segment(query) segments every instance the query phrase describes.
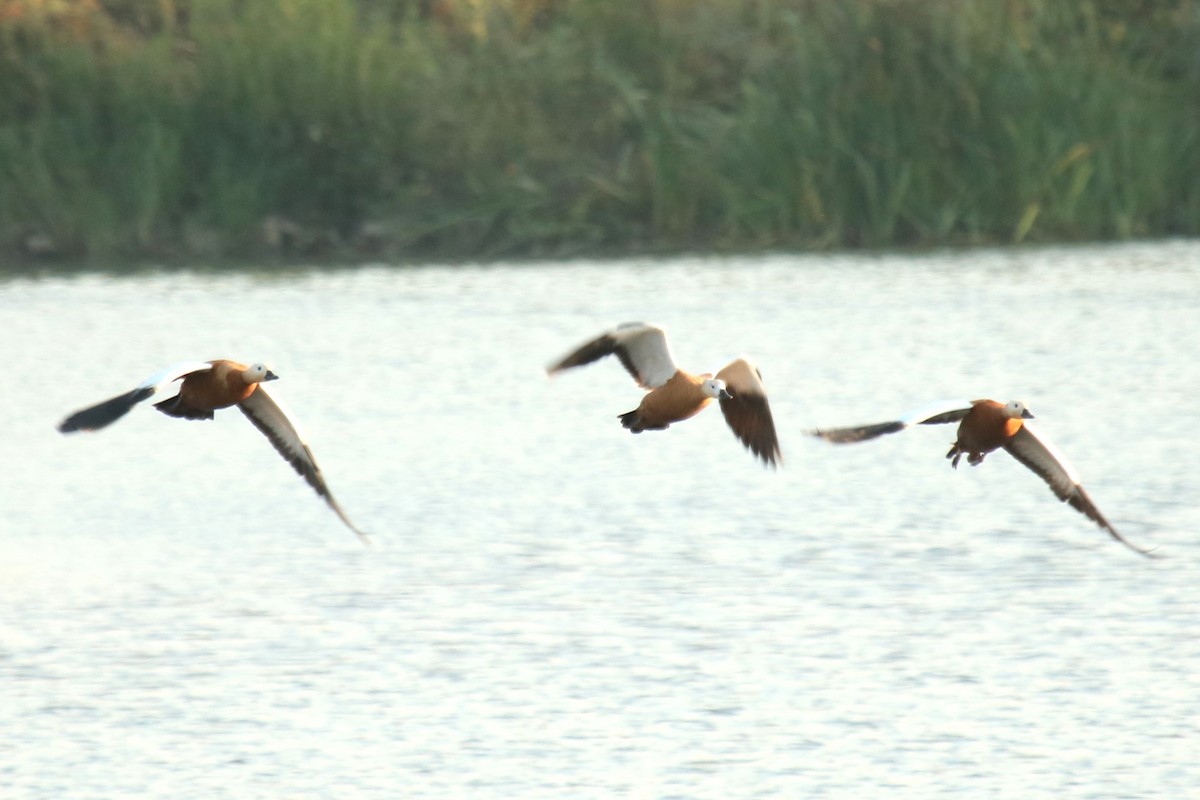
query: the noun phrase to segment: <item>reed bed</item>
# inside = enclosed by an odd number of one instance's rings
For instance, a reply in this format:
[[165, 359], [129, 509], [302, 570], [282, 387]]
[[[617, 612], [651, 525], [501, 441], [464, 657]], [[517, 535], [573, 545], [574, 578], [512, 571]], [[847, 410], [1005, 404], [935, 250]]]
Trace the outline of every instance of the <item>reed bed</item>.
[[150, 259], [288, 256], [454, 258], [720, 250], [871, 247], [1197, 235], [1200, 230], [1200, 4], [1193, 0], [1061, 2], [1054, 0], [642, 0], [161, 0], [0, 0], [0, 251], [16, 256]]

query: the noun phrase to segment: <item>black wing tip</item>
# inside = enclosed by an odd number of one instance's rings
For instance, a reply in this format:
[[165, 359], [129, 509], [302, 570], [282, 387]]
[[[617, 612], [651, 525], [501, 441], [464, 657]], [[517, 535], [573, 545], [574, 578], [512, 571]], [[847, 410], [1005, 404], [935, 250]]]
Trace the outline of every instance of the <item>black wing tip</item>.
[[[755, 393], [743, 393], [718, 400], [723, 416], [736, 437], [753, 456], [762, 461], [763, 465], [772, 469], [778, 469], [783, 460], [777, 433], [767, 397], [763, 394]], [[749, 428], [744, 424], [747, 419], [752, 420]]]
[[846, 444], [869, 440], [880, 436], [898, 432], [907, 427], [905, 423], [898, 421], [870, 425], [844, 428], [820, 429], [812, 429], [805, 432], [809, 435], [834, 444]]
[[769, 425], [768, 436], [764, 442], [759, 443], [757, 447], [747, 444], [753, 454], [759, 458], [765, 466], [777, 471], [783, 465], [784, 459], [773, 422]]
[[1099, 526], [1108, 532], [1113, 539], [1145, 557], [1156, 560], [1161, 560], [1168, 557], [1163, 554], [1155, 552], [1158, 547], [1148, 548], [1142, 548], [1132, 543], [1119, 534], [1109, 523], [1098, 521]]
[[140, 387], [131, 391], [76, 412], [63, 420], [56, 428], [60, 433], [67, 434], [79, 431], [95, 431], [112, 424], [131, 410], [135, 405], [152, 396], [155, 392], [154, 387]]
[[[330, 491], [321, 471], [306, 446], [309, 457], [308, 462], [298, 456], [289, 457], [285, 459], [313, 490], [319, 498], [323, 499], [327, 505], [337, 516], [342, 523], [357, 536], [363, 545], [370, 547], [373, 543], [368, 535], [352, 523]], [[275, 439], [268, 435], [270, 442], [275, 446]], [[280, 446], [276, 445], [277, 451]]]
[[781, 468], [784, 460], [782, 455], [778, 448], [768, 453], [762, 453], [756, 452], [755, 455], [763, 462], [763, 466], [772, 470], [777, 470]]
[[[362, 546], [371, 547], [374, 543], [368, 534], [354, 525], [336, 503], [329, 503], [330, 507], [346, 527], [355, 534]], [[328, 502], [328, 495], [326, 499]]]
[[605, 333], [580, 345], [563, 357], [546, 368], [547, 374], [551, 376], [567, 369], [586, 365], [615, 352], [617, 341], [610, 333]]
[[546, 366], [545, 371], [549, 377], [553, 377], [562, 372], [573, 367], [581, 365], [580, 364], [570, 363], [576, 354], [574, 352]]
[[1124, 545], [1129, 549], [1147, 558], [1155, 560], [1162, 560], [1167, 558], [1166, 555], [1156, 552], [1157, 547], [1151, 548], [1141, 548], [1125, 539], [1109, 528], [1108, 530], [1111, 536], [1117, 541]]
[[352, 523], [329, 489], [320, 470], [316, 465], [309, 450], [310, 462], [314, 469], [307, 469], [304, 461], [298, 457], [291, 458], [289, 462], [295, 470], [336, 515], [343, 524], [356, 535], [362, 544], [366, 546], [372, 546], [372, 542], [368, 534]]
[[771, 440], [765, 444], [744, 439], [738, 436], [744, 447], [766, 468], [777, 470], [782, 466], [784, 459], [777, 441]]
[[1080, 483], [1075, 483], [1071, 492], [1062, 496], [1037, 468], [1035, 464], [1020, 457], [1019, 452], [1006, 446], [1005, 449], [1019, 461], [1045, 480], [1060, 500], [1093, 521], [1099, 528], [1105, 531], [1116, 541], [1145, 557], [1157, 560], [1166, 558], [1166, 556], [1154, 552], [1157, 548], [1141, 548], [1123, 537], [1099, 510], [1084, 487]]
[[322, 479], [319, 486], [310, 483], [319, 496], [323, 498], [328, 506], [337, 516], [343, 524], [355, 534], [363, 545], [370, 547], [373, 543], [368, 534], [354, 525], [329, 490]]

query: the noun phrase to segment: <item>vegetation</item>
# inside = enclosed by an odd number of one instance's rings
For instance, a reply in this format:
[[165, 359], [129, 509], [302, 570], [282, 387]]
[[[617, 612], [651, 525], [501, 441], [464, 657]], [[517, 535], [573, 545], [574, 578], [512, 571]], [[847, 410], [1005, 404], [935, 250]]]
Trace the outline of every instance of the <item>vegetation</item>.
[[1200, 0], [638, 0], [0, 0], [0, 253], [65, 257], [186, 258], [264, 254], [413, 258], [718, 249], [815, 248], [1197, 235], [1200, 228]]

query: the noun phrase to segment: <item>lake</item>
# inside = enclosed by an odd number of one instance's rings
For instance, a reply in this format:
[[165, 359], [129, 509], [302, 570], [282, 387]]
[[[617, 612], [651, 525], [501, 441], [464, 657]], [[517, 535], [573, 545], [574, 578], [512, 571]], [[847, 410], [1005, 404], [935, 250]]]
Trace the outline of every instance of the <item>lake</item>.
[[[1200, 447], [1200, 242], [1174, 242], [1063, 248], [448, 266], [19, 277], [0, 282], [0, 322], [9, 372], [0, 389], [0, 796], [16, 798], [762, 798], [847, 797], [1180, 798], [1200, 787]], [[663, 324], [681, 367], [709, 372], [744, 354], [762, 370], [786, 460], [779, 471], [764, 470], [735, 440], [715, 407], [666, 431], [630, 436], [615, 419], [642, 396], [615, 358], [548, 379], [543, 367], [576, 345], [627, 319]], [[225, 357], [271, 364], [338, 501], [375, 544], [364, 548], [236, 409], [205, 423], [168, 419], [145, 404], [105, 431], [63, 437], [53, 428], [66, 413], [123, 392], [174, 361]], [[945, 397], [1021, 399], [1079, 471], [1093, 499], [1125, 537], [1166, 557], [1151, 561], [1116, 543], [1003, 451], [954, 471], [944, 458], [954, 426], [924, 428], [841, 448], [804, 435], [811, 428], [882, 421]]]

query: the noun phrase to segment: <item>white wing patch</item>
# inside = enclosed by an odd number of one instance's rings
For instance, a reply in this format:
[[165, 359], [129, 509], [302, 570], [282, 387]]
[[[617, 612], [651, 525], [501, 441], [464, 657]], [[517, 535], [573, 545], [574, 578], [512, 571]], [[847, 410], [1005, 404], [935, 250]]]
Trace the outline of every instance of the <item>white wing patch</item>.
[[907, 427], [912, 426], [941, 415], [959, 411], [968, 412], [972, 407], [972, 402], [961, 400], [943, 400], [927, 404], [903, 414], [897, 419]]
[[663, 385], [673, 377], [678, 370], [670, 349], [665, 331], [659, 327], [642, 323], [625, 323], [611, 333], [618, 346], [628, 356], [628, 362], [638, 374], [639, 384], [644, 388], [656, 388]]
[[716, 377], [724, 382], [731, 397], [720, 399], [719, 404], [728, 425], [742, 443], [768, 466], [775, 467], [782, 458], [778, 438], [761, 376], [757, 368], [744, 358], [739, 358], [727, 365], [717, 373]]
[[209, 362], [195, 361], [187, 361], [173, 364], [148, 377], [138, 385], [137, 389], [143, 389], [150, 388], [156, 393], [162, 390], [171, 383], [192, 373], [211, 370], [213, 365]]
[[738, 358], [731, 362], [719, 371], [715, 377], [724, 381], [727, 387], [734, 396], [741, 394], [749, 394], [766, 397], [766, 390], [759, 371], [751, 362], [744, 358]]

